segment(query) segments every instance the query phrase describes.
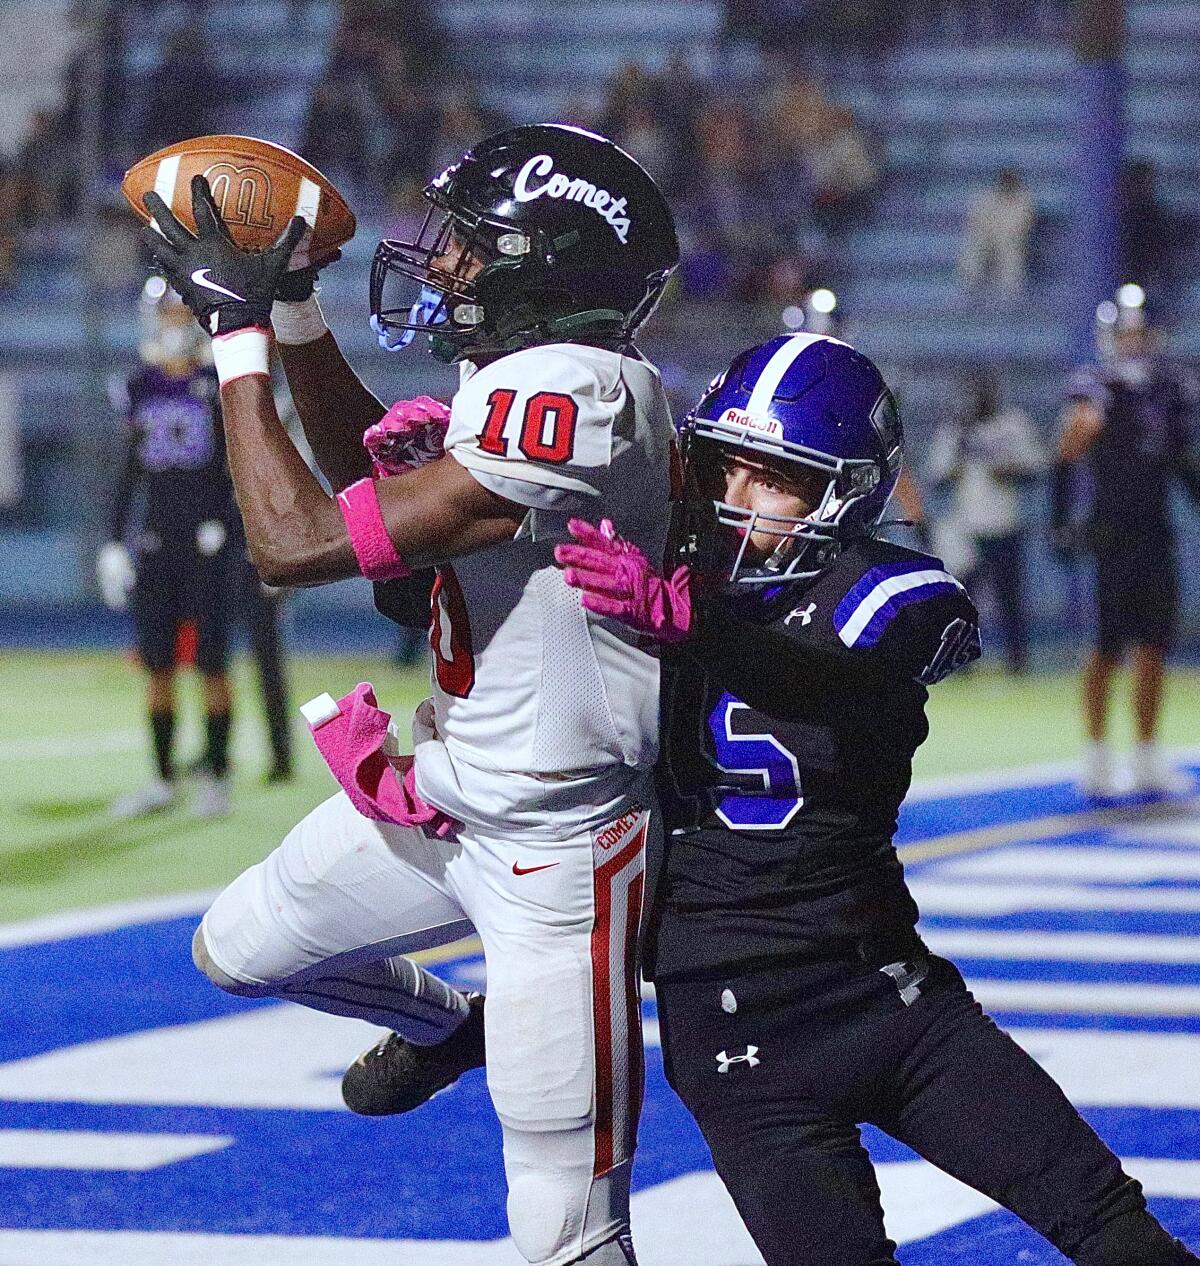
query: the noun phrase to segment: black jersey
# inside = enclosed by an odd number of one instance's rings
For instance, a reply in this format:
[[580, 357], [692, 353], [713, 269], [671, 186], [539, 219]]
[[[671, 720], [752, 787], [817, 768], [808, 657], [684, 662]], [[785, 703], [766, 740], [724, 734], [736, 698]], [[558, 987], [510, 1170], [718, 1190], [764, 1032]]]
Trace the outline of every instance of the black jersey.
[[659, 779], [666, 840], [646, 947], [646, 969], [660, 977], [778, 956], [819, 956], [868, 939], [910, 933], [918, 915], [892, 844], [899, 808], [910, 784], [912, 755], [927, 735], [926, 687], [980, 655], [977, 613], [963, 590], [936, 559], [887, 542], [865, 539], [850, 546], [818, 577], [749, 607], [740, 599], [712, 600], [702, 607], [695, 637], [664, 656], [663, 747]]
[[[1091, 479], [1091, 506], [1087, 517], [1092, 543], [1101, 550], [1118, 550], [1148, 535], [1158, 538], [1171, 534], [1170, 491], [1176, 475], [1187, 477], [1191, 453], [1195, 390], [1190, 380], [1165, 363], [1151, 362], [1144, 366], [1118, 362], [1110, 366], [1085, 368], [1073, 375], [1068, 398], [1092, 402], [1103, 414], [1105, 425], [1086, 455]], [[1131, 521], [1136, 522], [1136, 532], [1130, 532]]]
[[229, 526], [238, 522], [232, 484], [226, 465], [218, 379], [213, 367], [199, 367], [183, 377], [170, 376], [150, 365], [131, 378], [127, 385], [128, 453], [123, 480], [115, 502], [111, 538], [123, 537], [135, 512], [140, 533], [166, 545], [176, 541], [192, 546], [198, 524], [214, 519]]

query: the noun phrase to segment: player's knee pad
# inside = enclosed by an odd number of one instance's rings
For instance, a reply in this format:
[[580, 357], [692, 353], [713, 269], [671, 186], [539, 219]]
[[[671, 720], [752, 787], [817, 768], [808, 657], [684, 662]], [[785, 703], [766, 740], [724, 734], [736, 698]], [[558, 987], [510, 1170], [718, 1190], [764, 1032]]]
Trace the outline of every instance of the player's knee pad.
[[488, 1049], [487, 1079], [494, 1106], [503, 1124], [516, 1130], [541, 1133], [586, 1129], [591, 1124], [595, 1077], [590, 973], [577, 954], [554, 953], [522, 965], [520, 975], [500, 967], [490, 970], [486, 1017]]
[[532, 1266], [564, 1266], [585, 1261], [591, 1266], [623, 1266], [634, 1260], [629, 1242], [629, 1191], [630, 1165], [627, 1161], [600, 1177], [594, 1177], [590, 1129], [574, 1136], [568, 1133], [524, 1135], [505, 1130], [505, 1159], [509, 1182], [508, 1215], [514, 1245]]
[[572, 1182], [566, 1174], [548, 1170], [526, 1171], [516, 1175], [510, 1180], [507, 1207], [510, 1232], [516, 1247], [526, 1261], [536, 1266], [559, 1262], [577, 1238], [577, 1225], [582, 1219], [584, 1201], [577, 1199], [571, 1190]]
[[202, 922], [196, 929], [192, 943], [192, 955], [195, 966], [203, 974], [216, 986], [231, 994], [254, 997], [263, 996], [269, 991], [264, 986], [243, 981], [230, 975], [214, 961], [209, 951], [205, 936], [204, 926]]

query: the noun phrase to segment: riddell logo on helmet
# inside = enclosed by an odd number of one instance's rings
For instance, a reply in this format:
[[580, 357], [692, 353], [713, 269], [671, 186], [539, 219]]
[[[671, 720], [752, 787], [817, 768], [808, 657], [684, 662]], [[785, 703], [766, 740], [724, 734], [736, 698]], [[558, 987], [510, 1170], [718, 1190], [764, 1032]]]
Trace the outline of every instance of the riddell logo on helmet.
[[777, 420], [768, 416], [757, 416], [735, 408], [728, 408], [719, 420], [723, 424], [736, 426], [778, 437], [782, 435], [782, 426]]
[[[514, 185], [514, 196], [518, 202], [529, 202], [543, 196], [581, 203], [593, 209], [608, 222], [621, 242], [626, 244], [631, 223], [625, 197], [615, 197], [612, 193], [581, 178], [572, 178], [560, 172], [553, 172], [553, 160], [550, 155], [540, 154], [529, 159], [518, 172]], [[534, 178], [543, 179], [543, 183], [532, 186], [530, 182]]]

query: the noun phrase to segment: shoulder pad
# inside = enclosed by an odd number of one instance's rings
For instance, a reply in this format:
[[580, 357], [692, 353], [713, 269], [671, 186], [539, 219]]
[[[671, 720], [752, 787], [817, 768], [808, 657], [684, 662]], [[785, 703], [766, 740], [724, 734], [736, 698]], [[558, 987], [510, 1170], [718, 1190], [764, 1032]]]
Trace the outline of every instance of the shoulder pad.
[[866, 563], [835, 608], [832, 621], [840, 639], [847, 647], [869, 648], [877, 644], [894, 618], [905, 608], [942, 594], [964, 593], [962, 584], [947, 571], [939, 558], [890, 545], [887, 551], [892, 558], [864, 559]]

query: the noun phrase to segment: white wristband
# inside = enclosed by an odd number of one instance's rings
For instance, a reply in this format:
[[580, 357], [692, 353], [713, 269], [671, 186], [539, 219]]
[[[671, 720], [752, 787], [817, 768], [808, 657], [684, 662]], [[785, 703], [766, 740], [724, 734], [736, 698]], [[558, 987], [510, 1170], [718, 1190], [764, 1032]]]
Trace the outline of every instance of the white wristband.
[[277, 341], [282, 344], [295, 345], [310, 343], [322, 337], [329, 330], [315, 292], [306, 299], [298, 302], [275, 301], [272, 308], [271, 319]]
[[258, 327], [247, 327], [224, 335], [215, 336], [212, 341], [213, 358], [221, 386], [243, 377], [253, 375], [270, 376], [270, 336], [268, 331]]

